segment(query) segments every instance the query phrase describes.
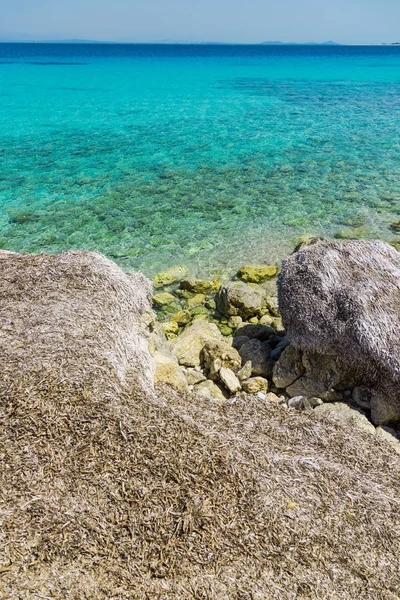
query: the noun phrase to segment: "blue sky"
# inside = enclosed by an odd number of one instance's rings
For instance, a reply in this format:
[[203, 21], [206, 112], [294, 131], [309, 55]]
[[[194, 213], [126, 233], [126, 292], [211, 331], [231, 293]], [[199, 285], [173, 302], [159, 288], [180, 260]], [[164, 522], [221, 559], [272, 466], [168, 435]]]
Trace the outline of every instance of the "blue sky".
[[16, 39], [58, 39], [73, 38], [124, 41], [153, 41], [166, 40], [189, 41], [221, 41], [247, 43], [255, 43], [268, 40], [297, 41], [316, 41], [334, 40], [343, 43], [376, 43], [400, 41], [400, 0], [0, 0], [0, 37]]

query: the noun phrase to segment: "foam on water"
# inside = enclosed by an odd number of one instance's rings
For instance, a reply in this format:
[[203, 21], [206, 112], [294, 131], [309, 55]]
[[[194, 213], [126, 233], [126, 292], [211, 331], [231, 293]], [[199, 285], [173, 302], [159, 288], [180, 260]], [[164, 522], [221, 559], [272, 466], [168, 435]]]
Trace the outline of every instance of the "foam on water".
[[339, 230], [357, 227], [355, 236], [394, 239], [389, 224], [400, 219], [400, 48], [189, 46], [36, 45], [2, 44], [0, 48], [0, 247], [20, 251], [59, 251], [67, 248], [98, 249], [126, 268], [139, 268], [149, 275], [172, 264], [186, 263], [201, 274], [219, 267], [237, 268], [243, 261], [277, 261], [292, 248], [296, 236], [307, 234], [334, 235]]

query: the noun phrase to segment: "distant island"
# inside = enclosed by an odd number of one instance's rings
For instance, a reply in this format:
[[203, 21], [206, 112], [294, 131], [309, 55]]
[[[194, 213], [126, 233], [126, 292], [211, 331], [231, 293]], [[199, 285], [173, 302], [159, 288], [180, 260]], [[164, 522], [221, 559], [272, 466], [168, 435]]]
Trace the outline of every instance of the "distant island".
[[265, 41], [260, 43], [262, 44], [260, 45], [320, 45], [318, 46], [324, 45], [335, 46], [340, 45], [339, 43], [332, 41], [320, 42], [322, 43], [316, 42], [293, 42], [271, 41]]

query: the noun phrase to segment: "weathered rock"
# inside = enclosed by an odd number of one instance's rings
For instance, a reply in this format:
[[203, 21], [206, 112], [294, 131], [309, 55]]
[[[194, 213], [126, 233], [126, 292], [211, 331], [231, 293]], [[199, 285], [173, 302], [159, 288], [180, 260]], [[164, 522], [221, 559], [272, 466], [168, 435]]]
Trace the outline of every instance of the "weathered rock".
[[357, 385], [369, 388], [371, 392], [371, 417], [376, 425], [400, 420], [400, 254], [389, 245], [379, 241], [349, 241], [345, 242], [321, 242], [301, 250], [284, 261], [279, 281], [279, 303], [284, 325], [293, 344], [321, 355], [332, 355], [337, 363], [339, 372], [343, 373]]
[[161, 288], [176, 282], [188, 276], [189, 272], [186, 266], [175, 266], [165, 271], [158, 273], [153, 279], [153, 284], [155, 289]]
[[319, 415], [323, 415], [332, 420], [338, 423], [353, 426], [375, 435], [375, 428], [361, 411], [341, 402], [337, 402], [333, 403], [329, 403], [318, 406], [313, 411]]
[[250, 378], [251, 377], [252, 369], [252, 365], [251, 361], [247, 361], [243, 366], [237, 373], [237, 375], [240, 381], [242, 381]]
[[266, 377], [272, 377], [273, 362], [270, 357], [270, 349], [266, 344], [256, 339], [251, 339], [239, 348], [239, 353], [242, 359], [243, 364], [248, 361], [251, 361], [252, 365], [252, 375]]
[[178, 323], [170, 321], [167, 321], [160, 324], [164, 333], [167, 339], [170, 340], [176, 337], [179, 331], [179, 327]]
[[207, 398], [211, 400], [224, 401], [230, 396], [228, 394], [224, 394], [220, 387], [219, 387], [213, 382], [209, 380], [206, 380], [194, 386], [193, 391], [203, 397]]
[[156, 364], [155, 383], [163, 382], [168, 384], [172, 387], [179, 391], [185, 392], [188, 391], [188, 384], [185, 376], [175, 357], [166, 355], [159, 352], [155, 352], [154, 357]]
[[268, 386], [269, 388], [268, 380], [262, 377], [254, 377], [246, 380], [242, 382], [243, 390], [247, 393], [251, 394], [255, 394], [259, 392], [268, 392]]
[[227, 316], [240, 316], [245, 319], [255, 316], [260, 314], [264, 298], [264, 291], [259, 288], [255, 289], [241, 281], [236, 281], [223, 285], [218, 295], [217, 306], [221, 313]]
[[186, 373], [186, 378], [189, 385], [193, 385], [193, 386], [207, 380], [205, 379], [207, 379], [204, 374], [200, 371], [194, 369], [192, 370], [188, 370]]
[[273, 277], [277, 274], [278, 270], [276, 266], [258, 265], [253, 265], [251, 266], [242, 266], [237, 275], [238, 278], [245, 282], [252, 283], [260, 283], [264, 282]]
[[217, 292], [221, 286], [221, 282], [217, 277], [208, 282], [198, 278], [189, 278], [181, 281], [179, 286], [183, 289], [196, 294], [200, 293], [205, 295]]
[[171, 349], [181, 365], [192, 367], [201, 365], [200, 354], [205, 344], [209, 341], [223, 339], [218, 328], [215, 324], [204, 321], [196, 321], [178, 337], [171, 342]]
[[280, 358], [273, 368], [273, 381], [276, 387], [280, 389], [284, 389], [292, 384], [304, 374], [305, 370], [302, 361], [302, 352], [297, 348], [291, 345], [289, 345], [282, 353]]
[[155, 294], [153, 297], [153, 303], [156, 307], [160, 307], [161, 308], [172, 303], [175, 303], [177, 299], [175, 296], [167, 292], [160, 292], [162, 293]]
[[211, 380], [216, 378], [221, 367], [227, 368], [237, 372], [241, 365], [241, 357], [238, 351], [229, 343], [223, 340], [211, 340], [204, 345], [201, 354], [201, 359], [205, 368], [209, 371]]
[[231, 394], [234, 394], [240, 391], [242, 387], [240, 382], [238, 378], [235, 374], [231, 369], [225, 367], [221, 367], [219, 371], [219, 376], [220, 380]]

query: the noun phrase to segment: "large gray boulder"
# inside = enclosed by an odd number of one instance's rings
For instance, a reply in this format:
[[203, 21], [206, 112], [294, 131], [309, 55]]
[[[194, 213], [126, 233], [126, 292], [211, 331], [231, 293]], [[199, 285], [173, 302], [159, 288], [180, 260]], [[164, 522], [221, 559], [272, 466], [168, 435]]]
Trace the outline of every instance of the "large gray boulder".
[[353, 240], [332, 242], [323, 241], [300, 250], [284, 261], [278, 283], [280, 312], [291, 343], [301, 350], [335, 357], [340, 368], [347, 377], [371, 389], [371, 416], [374, 423], [379, 424], [400, 420], [400, 254], [391, 246], [382, 242]]

